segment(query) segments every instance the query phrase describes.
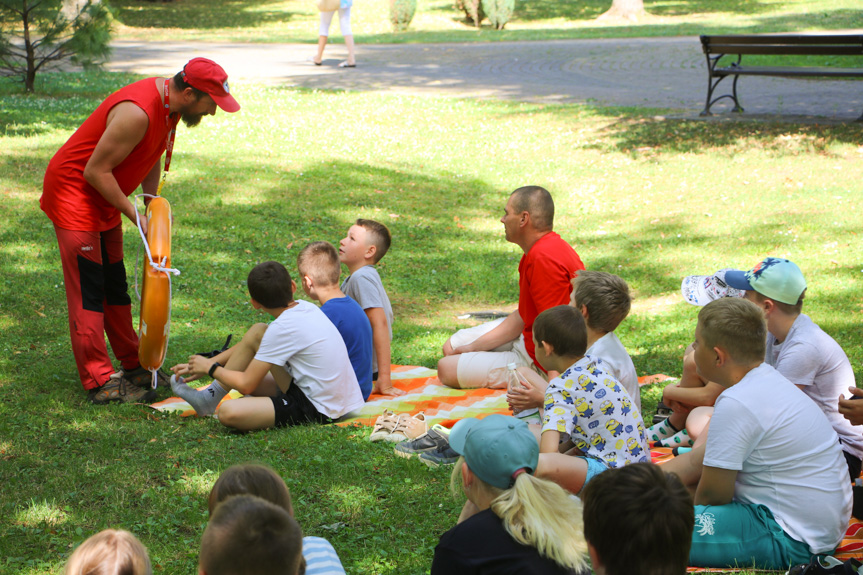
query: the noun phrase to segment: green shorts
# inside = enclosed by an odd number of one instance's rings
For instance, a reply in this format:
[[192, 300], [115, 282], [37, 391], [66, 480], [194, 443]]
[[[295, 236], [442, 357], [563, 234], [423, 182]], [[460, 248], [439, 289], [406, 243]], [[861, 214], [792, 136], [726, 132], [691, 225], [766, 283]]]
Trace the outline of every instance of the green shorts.
[[811, 554], [808, 545], [790, 537], [775, 520], [767, 506], [736, 503], [717, 506], [695, 505], [695, 524], [690, 552], [690, 565], [701, 567], [753, 567], [774, 570], [786, 570], [792, 565], [809, 562]]

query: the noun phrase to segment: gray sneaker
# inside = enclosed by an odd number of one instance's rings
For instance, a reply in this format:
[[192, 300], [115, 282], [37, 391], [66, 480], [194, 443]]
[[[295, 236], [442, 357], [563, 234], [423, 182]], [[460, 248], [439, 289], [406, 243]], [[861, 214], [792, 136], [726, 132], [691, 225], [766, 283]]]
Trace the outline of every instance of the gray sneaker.
[[418, 455], [422, 453], [432, 451], [442, 446], [449, 446], [448, 437], [437, 429], [439, 426], [435, 425], [424, 434], [413, 440], [399, 443], [393, 448], [396, 455], [406, 458], [410, 458]]
[[460, 456], [447, 442], [447, 445], [438, 448], [432, 451], [429, 451], [419, 454], [419, 459], [428, 466], [434, 468], [444, 465], [451, 465], [456, 463]]

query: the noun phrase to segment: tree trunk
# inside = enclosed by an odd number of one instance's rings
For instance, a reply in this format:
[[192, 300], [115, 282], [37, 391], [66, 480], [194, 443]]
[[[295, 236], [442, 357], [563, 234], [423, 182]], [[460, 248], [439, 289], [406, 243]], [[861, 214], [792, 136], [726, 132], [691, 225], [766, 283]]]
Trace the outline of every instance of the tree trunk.
[[644, 9], [643, 0], [613, 0], [611, 8], [596, 19], [601, 20], [626, 20], [636, 22], [649, 15]]
[[25, 6], [23, 14], [23, 21], [24, 43], [26, 63], [26, 70], [24, 78], [25, 90], [28, 93], [33, 93], [35, 86], [36, 64], [35, 51], [32, 44], [29, 18], [30, 10]]

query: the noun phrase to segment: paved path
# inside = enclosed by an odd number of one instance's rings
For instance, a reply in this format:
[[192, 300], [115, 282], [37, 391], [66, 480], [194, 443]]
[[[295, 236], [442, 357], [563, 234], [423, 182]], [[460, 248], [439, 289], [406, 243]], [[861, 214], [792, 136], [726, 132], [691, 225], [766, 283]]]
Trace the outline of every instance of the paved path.
[[[547, 102], [574, 102], [673, 109], [675, 115], [696, 117], [703, 107], [707, 81], [704, 57], [696, 37], [569, 40], [556, 41], [453, 44], [358, 45], [358, 68], [341, 70], [336, 66], [346, 54], [343, 44], [328, 46], [323, 66], [315, 67], [309, 60], [315, 48], [307, 44], [231, 44], [147, 42], [116, 41], [109, 69], [147, 74], [164, 74], [179, 69], [192, 56], [208, 56], [222, 64], [233, 79], [244, 78], [290, 86], [474, 97], [488, 97]], [[822, 119], [853, 120], [863, 112], [863, 82], [745, 77], [739, 82], [740, 96], [748, 117], [770, 116], [775, 117], [817, 116]], [[723, 111], [718, 117], [731, 116]]]

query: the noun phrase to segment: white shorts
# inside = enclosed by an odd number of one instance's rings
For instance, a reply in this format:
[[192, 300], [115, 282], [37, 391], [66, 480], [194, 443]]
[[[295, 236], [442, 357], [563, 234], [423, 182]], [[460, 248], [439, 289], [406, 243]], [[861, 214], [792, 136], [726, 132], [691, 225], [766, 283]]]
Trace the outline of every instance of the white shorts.
[[[520, 367], [525, 366], [530, 367], [544, 376], [541, 370], [537, 369], [526, 350], [523, 335], [519, 335], [517, 339], [502, 345], [491, 351], [465, 353], [458, 355], [457, 377], [460, 388], [470, 388], [487, 387], [495, 389], [507, 388], [508, 380], [508, 364], [513, 363]], [[454, 349], [471, 343], [501, 324], [505, 318], [496, 320], [473, 327], [460, 330], [450, 338], [450, 344]]]

